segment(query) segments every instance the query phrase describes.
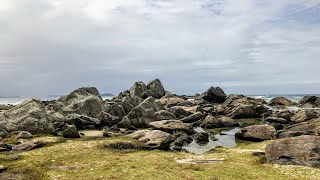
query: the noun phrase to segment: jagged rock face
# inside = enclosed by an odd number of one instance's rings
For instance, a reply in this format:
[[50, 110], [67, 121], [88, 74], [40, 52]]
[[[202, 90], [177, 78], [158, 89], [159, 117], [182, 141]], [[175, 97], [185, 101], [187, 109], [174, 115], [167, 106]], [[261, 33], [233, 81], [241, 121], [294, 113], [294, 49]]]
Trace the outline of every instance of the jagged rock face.
[[150, 126], [155, 129], [164, 131], [170, 133], [172, 133], [176, 131], [180, 131], [185, 132], [189, 134], [193, 134], [194, 132], [192, 124], [186, 123], [181, 122], [183, 121], [177, 120], [163, 120], [161, 121], [155, 121], [150, 123]]
[[157, 120], [173, 120], [178, 118], [171, 112], [164, 110], [160, 110], [160, 111], [156, 113], [157, 117]]
[[269, 104], [271, 106], [293, 106], [298, 104], [294, 102], [293, 102], [290, 100], [284, 97], [276, 97], [272, 99]]
[[8, 132], [17, 131], [27, 131], [34, 134], [40, 133], [44, 133], [51, 134], [54, 132], [53, 124], [52, 123], [49, 119], [44, 106], [40, 100], [31, 99], [31, 100], [24, 101], [24, 102], [5, 112], [1, 118], [0, 116], [0, 126]]
[[315, 167], [320, 167], [320, 136], [313, 136], [306, 135], [297, 137], [290, 138], [280, 139], [273, 142], [267, 146], [265, 152], [266, 160], [273, 163], [280, 164], [286, 164], [299, 165]]
[[299, 102], [299, 104], [303, 105], [310, 104], [315, 107], [319, 107], [320, 105], [320, 97], [314, 96], [304, 96]]
[[106, 125], [111, 127], [111, 126], [115, 125], [121, 121], [122, 120], [117, 117], [105, 112], [101, 112], [98, 117], [98, 120], [100, 120], [100, 124], [101, 126], [105, 126]]
[[196, 98], [197, 100], [202, 99], [211, 103], [223, 103], [225, 100], [227, 96], [226, 95], [223, 90], [219, 87], [210, 87], [209, 89], [200, 95]]
[[143, 82], [139, 81], [140, 82], [135, 82], [133, 86], [131, 87], [129, 91], [132, 98], [133, 97], [137, 97], [135, 96], [142, 98], [144, 93], [149, 90], [148, 89], [147, 87]]
[[65, 96], [63, 96], [58, 100], [54, 106], [54, 111], [59, 112], [64, 115], [72, 114], [76, 114], [85, 115], [89, 117], [97, 118], [100, 112], [105, 111], [104, 103], [97, 89], [93, 87], [89, 87], [91, 88], [80, 88]]
[[143, 142], [148, 148], [153, 149], [158, 149], [165, 150], [169, 149], [170, 143], [171, 143], [175, 140], [174, 136], [168, 133], [158, 130], [138, 130], [140, 131], [135, 131], [135, 132], [129, 135], [129, 136], [138, 140], [141, 142]]
[[231, 118], [229, 117], [221, 117], [217, 118], [211, 115], [208, 115], [203, 121], [200, 126], [204, 128], [210, 129], [214, 128], [231, 127], [235, 127], [239, 125], [238, 123]]
[[256, 107], [253, 105], [238, 105], [240, 106], [231, 107], [227, 108], [226, 112], [226, 116], [236, 119], [247, 118], [255, 118], [260, 116], [256, 111]]
[[[128, 115], [123, 118], [122, 121], [117, 124], [119, 127], [128, 128], [133, 128], [131, 127], [139, 128], [148, 127], [149, 123], [153, 121], [157, 120], [157, 116], [156, 112], [157, 112], [164, 109], [160, 103], [156, 103], [155, 99], [153, 97], [149, 97], [136, 107], [131, 110], [128, 114]], [[129, 126], [128, 124], [128, 120], [130, 124]]]
[[99, 127], [101, 123], [99, 119], [90, 117], [84, 115], [74, 114], [69, 114], [66, 118], [66, 122], [69, 124], [73, 124], [79, 129], [94, 129]]
[[164, 88], [160, 80], [159, 79], [155, 79], [155, 80], [150, 81], [147, 86], [147, 87], [153, 94], [155, 98], [160, 98], [164, 96], [165, 94], [166, 93]]
[[301, 110], [297, 111], [291, 118], [291, 121], [296, 124], [297, 123], [298, 123], [309, 120], [313, 119], [318, 117], [319, 114], [316, 111], [312, 110]]
[[260, 141], [274, 139], [276, 135], [276, 130], [273, 126], [267, 125], [252, 125], [254, 126], [250, 126], [243, 128], [242, 128], [240, 132], [236, 133], [236, 138], [243, 140], [254, 141]]

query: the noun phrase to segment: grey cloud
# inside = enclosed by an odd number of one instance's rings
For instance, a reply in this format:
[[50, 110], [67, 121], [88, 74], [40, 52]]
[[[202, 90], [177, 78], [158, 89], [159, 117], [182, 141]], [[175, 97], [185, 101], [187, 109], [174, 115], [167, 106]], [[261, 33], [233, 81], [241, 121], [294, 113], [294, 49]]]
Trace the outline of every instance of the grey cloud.
[[299, 4], [303, 9], [317, 6], [316, 1], [260, 1], [248, 0], [238, 1], [226, 0], [222, 1], [202, 0], [155, 0], [111, 1], [85, 0], [61, 1], [31, 0], [27, 2], [0, 0], [3, 6], [0, 10], [0, 80], [1, 86], [0, 95], [9, 95], [44, 96], [50, 94], [62, 94], [82, 86], [97, 86], [101, 92], [117, 93], [129, 88], [133, 81], [142, 80], [146, 82], [157, 77], [161, 79], [169, 91], [182, 94], [190, 94], [203, 91], [210, 85], [219, 85], [226, 89], [228, 93], [293, 93], [316, 92], [320, 85], [318, 68], [320, 64], [318, 58], [320, 54], [319, 43], [320, 24], [315, 23], [309, 24], [288, 20], [289, 28], [274, 22], [281, 17], [281, 22], [286, 22], [282, 15], [290, 12], [288, 6]]

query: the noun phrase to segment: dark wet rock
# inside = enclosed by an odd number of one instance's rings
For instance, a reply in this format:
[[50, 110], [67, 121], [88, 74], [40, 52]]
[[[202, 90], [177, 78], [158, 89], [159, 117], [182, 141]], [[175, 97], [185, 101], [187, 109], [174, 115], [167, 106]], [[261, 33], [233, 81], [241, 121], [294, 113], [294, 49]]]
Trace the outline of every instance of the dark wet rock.
[[272, 123], [269, 125], [273, 126], [276, 130], [280, 130], [284, 128], [283, 124], [279, 123]]
[[293, 137], [304, 135], [315, 135], [315, 133], [311, 133], [306, 131], [296, 131], [286, 130], [282, 130], [278, 132], [277, 138], [279, 139]]
[[314, 96], [305, 96], [299, 101], [299, 105], [300, 104], [303, 106], [307, 104], [310, 104], [312, 108], [313, 107], [319, 107], [320, 105], [320, 97]]
[[27, 141], [20, 144], [16, 145], [12, 147], [12, 151], [25, 151], [34, 149], [38, 148], [42, 146], [41, 142], [37, 140], [33, 140], [31, 141]]
[[274, 139], [276, 135], [276, 130], [273, 126], [267, 125], [252, 125], [254, 126], [250, 126], [242, 128], [240, 132], [236, 133], [236, 138], [238, 139], [252, 141], [260, 141]]
[[80, 138], [80, 135], [77, 129], [74, 125], [68, 125], [67, 127], [63, 132], [63, 137], [66, 138]]
[[229, 117], [221, 117], [217, 118], [211, 115], [209, 115], [202, 121], [201, 126], [201, 127], [209, 129], [215, 128], [230, 127], [235, 127], [239, 125], [238, 123], [231, 118]]
[[131, 96], [131, 97], [135, 97], [136, 96], [142, 98], [143, 94], [147, 91], [148, 91], [148, 88], [147, 87], [143, 82], [139, 81], [140, 82], [135, 82], [133, 86], [131, 87], [129, 91]]
[[182, 135], [176, 138], [176, 139], [173, 144], [175, 146], [182, 147], [187, 145], [191, 143], [193, 140], [191, 137], [185, 134], [183, 135]]
[[2, 173], [6, 171], [7, 170], [7, 166], [6, 168], [5, 166], [0, 164], [0, 173]]
[[291, 121], [296, 124], [302, 122], [313, 119], [318, 117], [319, 114], [316, 111], [312, 110], [301, 110], [297, 111], [291, 118]]
[[158, 112], [156, 112], [157, 120], [173, 120], [178, 118], [174, 115], [175, 114], [171, 112], [166, 110], [161, 110]]
[[[4, 131], [10, 132], [17, 131], [27, 131], [34, 134], [41, 133], [52, 134], [54, 131], [53, 125], [51, 121], [49, 119], [44, 106], [40, 100], [31, 99], [31, 100], [24, 101], [24, 102], [14, 107], [7, 111], [2, 115], [0, 115], [0, 129], [0, 134], [2, 134], [6, 132]], [[1, 130], [2, 129], [6, 130], [5, 131]]]
[[84, 115], [90, 117], [97, 118], [100, 112], [105, 111], [105, 108], [104, 103], [97, 89], [93, 87], [89, 87], [91, 88], [80, 88], [74, 91], [67, 95], [63, 96], [57, 100], [55, 105], [54, 106], [54, 111], [59, 112], [64, 115], [75, 114]]
[[12, 146], [8, 144], [6, 144], [2, 142], [0, 142], [0, 152], [8, 151], [12, 150]]
[[269, 104], [271, 106], [294, 106], [298, 104], [294, 102], [293, 102], [290, 100], [284, 97], [276, 97], [272, 99]]
[[202, 133], [198, 133], [194, 135], [194, 138], [197, 144], [202, 145], [202, 146], [208, 144], [209, 140], [209, 134], [205, 132], [200, 132]]
[[94, 129], [99, 127], [101, 122], [100, 121], [99, 119], [90, 117], [84, 115], [74, 114], [69, 114], [66, 118], [67, 120], [65, 121], [69, 124], [73, 124], [75, 125], [77, 129]]
[[257, 114], [264, 114], [268, 112], [270, 110], [264, 105], [259, 105], [255, 107], [255, 110]]
[[171, 133], [179, 131], [185, 132], [189, 134], [193, 134], [194, 132], [192, 124], [186, 123], [181, 122], [183, 121], [177, 120], [163, 120], [161, 121], [155, 121], [150, 123], [150, 127], [155, 128], [153, 129], [161, 130], [166, 132]]
[[252, 155], [255, 156], [259, 157], [264, 156], [265, 156], [265, 152], [254, 151], [253, 153], [252, 151]]
[[148, 91], [143, 92], [142, 97], [144, 99], [148, 98], [149, 97], [155, 97], [155, 96], [150, 90], [146, 90]]
[[115, 125], [122, 120], [118, 118], [119, 117], [113, 116], [110, 114], [106, 112], [102, 111], [103, 112], [100, 112], [98, 116], [98, 120], [100, 121], [100, 125], [103, 126], [108, 125], [106, 126], [111, 126]]
[[265, 119], [267, 122], [274, 123], [278, 123], [285, 124], [289, 123], [288, 120], [284, 119], [285, 118], [275, 117], [269, 117]]
[[106, 131], [103, 131], [103, 137], [111, 137], [110, 133]]
[[225, 100], [227, 96], [226, 95], [223, 90], [219, 87], [210, 87], [209, 89], [200, 95], [196, 97], [196, 101], [202, 102], [201, 99], [202, 99], [211, 103], [223, 103]]
[[180, 120], [185, 123], [192, 123], [196, 121], [201, 120], [203, 117], [203, 113], [199, 112], [197, 112], [189, 116], [185, 117], [181, 119]]
[[141, 128], [148, 127], [150, 122], [157, 120], [157, 116], [156, 112], [157, 112], [164, 109], [163, 108], [161, 104], [156, 102], [154, 98], [153, 97], [149, 97], [136, 107], [131, 110], [126, 117], [125, 117], [118, 123], [118, 127], [129, 128], [133, 127], [137, 128]]
[[160, 149], [165, 150], [169, 149], [170, 144], [175, 140], [174, 136], [168, 133], [158, 130], [138, 130], [140, 131], [135, 131], [135, 132], [129, 135], [129, 136], [134, 138], [145, 144], [149, 149]]
[[320, 136], [313, 136], [305, 135], [303, 136], [296, 137], [281, 139], [277, 140], [268, 145], [267, 146], [265, 151], [266, 159], [269, 162], [285, 165], [291, 164], [292, 165], [300, 165], [314, 167], [320, 167]]
[[33, 135], [29, 132], [25, 131], [21, 131], [16, 137], [16, 139], [28, 139], [33, 137]]
[[164, 88], [160, 80], [159, 79], [155, 79], [155, 80], [150, 81], [147, 86], [147, 87], [151, 92], [152, 93], [154, 98], [160, 98], [164, 96], [165, 94], [166, 93]]

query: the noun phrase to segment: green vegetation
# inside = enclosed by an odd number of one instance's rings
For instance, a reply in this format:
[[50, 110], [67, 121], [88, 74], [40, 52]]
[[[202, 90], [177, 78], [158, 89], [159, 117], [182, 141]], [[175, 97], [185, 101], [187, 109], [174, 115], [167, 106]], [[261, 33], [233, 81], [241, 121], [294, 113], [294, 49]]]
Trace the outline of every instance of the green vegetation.
[[[0, 175], [0, 179], [6, 179], [6, 178], [35, 180], [40, 179], [76, 179], [80, 180], [97, 179], [174, 179], [183, 179], [187, 180], [198, 179], [223, 180], [234, 179], [246, 180], [250, 179], [259, 180], [273, 179], [278, 180], [310, 179], [315, 180], [320, 178], [320, 169], [297, 166], [284, 166], [268, 164], [262, 164], [260, 159], [251, 155], [252, 151], [263, 151], [265, 147], [270, 141], [260, 143], [244, 144], [240, 144], [239, 147], [229, 149], [225, 148], [218, 148], [208, 153], [201, 155], [196, 155], [183, 152], [168, 152], [156, 150], [149, 151], [147, 150], [118, 150], [109, 148], [108, 144], [123, 142], [124, 143], [139, 144], [138, 142], [127, 137], [119, 137], [91, 139], [84, 138], [77, 140], [69, 140], [63, 141], [59, 138], [53, 137], [38, 137], [42, 142], [51, 144], [41, 148], [16, 154], [11, 152], [0, 153], [0, 163], [8, 167], [7, 171]], [[177, 164], [176, 159], [214, 159], [217, 158], [224, 158], [225, 162], [214, 164]]]

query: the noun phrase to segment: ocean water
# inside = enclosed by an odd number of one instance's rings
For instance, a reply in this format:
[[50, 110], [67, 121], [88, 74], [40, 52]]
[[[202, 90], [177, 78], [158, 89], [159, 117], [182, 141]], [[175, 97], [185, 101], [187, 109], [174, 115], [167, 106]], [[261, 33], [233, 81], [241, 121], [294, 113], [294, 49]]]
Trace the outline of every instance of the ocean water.
[[273, 94], [271, 95], [246, 95], [249, 97], [255, 98], [259, 98], [263, 99], [267, 102], [270, 102], [273, 98], [278, 97], [284, 97], [294, 102], [298, 102], [305, 96], [319, 96], [320, 98], [320, 94]]
[[[41, 101], [45, 101], [56, 100], [60, 98], [61, 97], [0, 97], [0, 104], [4, 104], [5, 105], [9, 104], [16, 105], [21, 103], [26, 100], [33, 98], [43, 100]], [[107, 99], [111, 99], [113, 97], [107, 96], [102, 96], [103, 100]]]

